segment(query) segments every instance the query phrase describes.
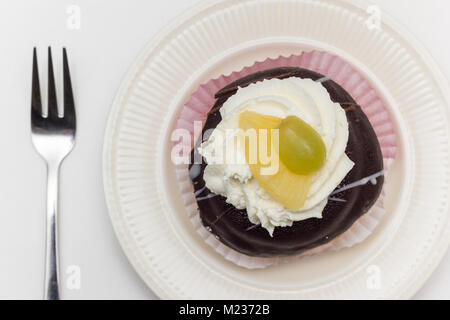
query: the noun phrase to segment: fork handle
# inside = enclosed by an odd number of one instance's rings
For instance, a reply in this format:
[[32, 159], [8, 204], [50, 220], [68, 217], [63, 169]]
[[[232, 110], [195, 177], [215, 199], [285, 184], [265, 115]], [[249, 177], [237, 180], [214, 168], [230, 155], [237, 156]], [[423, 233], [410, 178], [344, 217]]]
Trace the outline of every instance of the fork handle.
[[59, 271], [58, 264], [59, 266], [58, 250], [58, 196], [59, 164], [48, 164], [47, 169], [47, 213], [46, 236], [46, 253], [45, 276], [45, 285], [44, 298], [47, 300], [60, 300], [59, 287]]

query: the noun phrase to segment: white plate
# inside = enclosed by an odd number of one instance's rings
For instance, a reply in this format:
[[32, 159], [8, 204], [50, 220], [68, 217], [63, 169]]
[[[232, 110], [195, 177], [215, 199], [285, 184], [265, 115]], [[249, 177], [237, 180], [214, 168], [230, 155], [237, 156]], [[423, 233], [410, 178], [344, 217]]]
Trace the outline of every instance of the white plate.
[[[438, 264], [450, 241], [449, 196], [449, 97], [448, 84], [424, 49], [399, 26], [382, 12], [381, 30], [369, 29], [365, 24], [369, 16], [365, 3], [345, 0], [310, 1], [306, 0], [222, 0], [203, 2], [177, 19], [150, 42], [130, 69], [115, 99], [106, 129], [103, 160], [105, 194], [113, 225], [124, 251], [139, 274], [154, 292], [163, 298], [247, 299], [252, 298], [283, 299], [332, 298], [409, 298], [417, 291]], [[305, 258], [260, 270], [246, 270], [227, 261], [201, 240], [194, 230], [183, 207], [173, 165], [170, 160], [170, 134], [181, 107], [198, 85], [222, 74], [226, 74], [263, 59], [312, 49], [325, 50], [346, 59], [369, 80], [389, 109], [398, 135], [399, 151], [387, 181], [386, 216], [378, 229], [363, 243], [352, 248]]]

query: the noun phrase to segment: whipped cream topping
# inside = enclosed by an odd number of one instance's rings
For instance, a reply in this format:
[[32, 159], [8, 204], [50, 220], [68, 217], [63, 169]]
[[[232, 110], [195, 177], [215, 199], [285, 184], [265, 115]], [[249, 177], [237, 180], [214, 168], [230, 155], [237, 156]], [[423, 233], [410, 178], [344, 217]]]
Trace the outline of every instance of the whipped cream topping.
[[[294, 221], [299, 221], [311, 218], [320, 218], [330, 195], [352, 168], [354, 164], [345, 153], [349, 134], [347, 119], [344, 111], [339, 104], [333, 102], [323, 85], [310, 79], [301, 79], [297, 77], [283, 79], [273, 79], [261, 81], [240, 89], [225, 102], [220, 110], [222, 120], [214, 130], [208, 140], [200, 145], [199, 152], [206, 160], [207, 164], [204, 173], [204, 178], [206, 185], [212, 192], [224, 196], [227, 202], [239, 209], [246, 209], [250, 221], [255, 224], [261, 224], [272, 236], [275, 226], [285, 227], [291, 226]], [[239, 114], [244, 111], [250, 111], [282, 118], [290, 116], [297, 116], [313, 127], [323, 139], [327, 152], [325, 164], [313, 179], [307, 198], [303, 207], [296, 211], [290, 211], [281, 204], [270, 197], [253, 177], [244, 155], [243, 148], [237, 143], [234, 148], [226, 150], [227, 156], [221, 161], [217, 161], [217, 155], [223, 153], [227, 140], [233, 138], [239, 131]], [[237, 159], [242, 161], [226, 161], [226, 159]]]

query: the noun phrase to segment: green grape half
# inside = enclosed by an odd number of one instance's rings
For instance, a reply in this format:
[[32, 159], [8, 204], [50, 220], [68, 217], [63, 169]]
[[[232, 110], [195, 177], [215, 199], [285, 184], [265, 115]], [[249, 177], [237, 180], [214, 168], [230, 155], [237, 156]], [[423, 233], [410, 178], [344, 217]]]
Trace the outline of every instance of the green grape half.
[[279, 127], [279, 145], [280, 159], [291, 172], [301, 175], [307, 175], [319, 171], [325, 163], [326, 157], [326, 147], [320, 135], [306, 122], [295, 116], [289, 116], [282, 121]]

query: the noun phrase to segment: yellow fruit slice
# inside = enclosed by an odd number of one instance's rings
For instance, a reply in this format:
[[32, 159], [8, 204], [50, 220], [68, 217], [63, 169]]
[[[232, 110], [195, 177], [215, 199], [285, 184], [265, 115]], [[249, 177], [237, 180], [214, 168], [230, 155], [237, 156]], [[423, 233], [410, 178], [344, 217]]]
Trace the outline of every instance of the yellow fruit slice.
[[[278, 146], [279, 146], [278, 128], [283, 119], [271, 116], [264, 115], [249, 111], [245, 111], [240, 114], [239, 121], [239, 126], [242, 131], [238, 134], [240, 145], [245, 147], [245, 154], [247, 162], [254, 177], [262, 188], [274, 199], [283, 205], [288, 209], [294, 211], [300, 209], [305, 203], [311, 183], [313, 175], [299, 175], [289, 170], [284, 163], [279, 160]], [[275, 166], [278, 170], [272, 170]]]

